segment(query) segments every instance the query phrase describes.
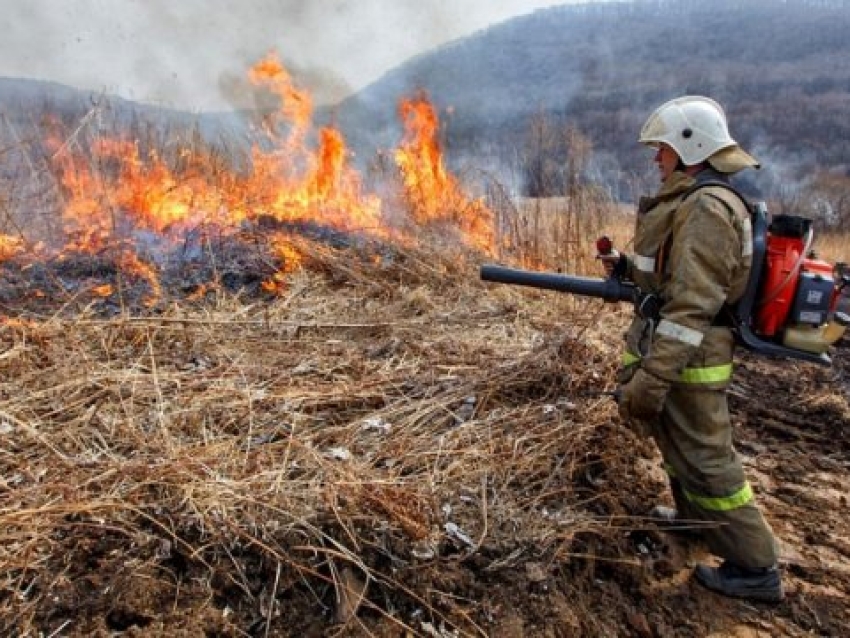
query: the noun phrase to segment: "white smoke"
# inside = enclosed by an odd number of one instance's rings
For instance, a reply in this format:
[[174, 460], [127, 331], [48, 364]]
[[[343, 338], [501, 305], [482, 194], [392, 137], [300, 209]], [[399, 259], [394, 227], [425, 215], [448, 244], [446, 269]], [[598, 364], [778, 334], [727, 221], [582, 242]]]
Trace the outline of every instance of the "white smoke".
[[114, 93], [134, 100], [193, 110], [218, 110], [252, 106], [252, 94], [244, 79], [248, 67], [271, 50], [277, 50], [302, 85], [309, 88], [319, 102], [335, 102], [414, 55], [475, 30], [546, 5], [559, 4], [558, 0], [458, 0], [454, 2], [410, 0], [238, 0], [83, 0], [0, 0], [6, 28], [0, 40], [1, 75], [51, 80], [84, 89]]

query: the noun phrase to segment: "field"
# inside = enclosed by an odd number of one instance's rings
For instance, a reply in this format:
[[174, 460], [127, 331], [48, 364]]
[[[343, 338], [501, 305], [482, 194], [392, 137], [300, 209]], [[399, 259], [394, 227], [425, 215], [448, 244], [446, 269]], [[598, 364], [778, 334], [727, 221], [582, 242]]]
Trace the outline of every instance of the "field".
[[221, 291], [167, 305], [161, 311], [105, 317], [96, 304], [47, 311], [43, 302], [2, 326], [2, 437], [0, 628], [5, 636], [776, 636], [841, 635], [850, 622], [850, 532], [846, 518], [848, 479], [847, 341], [840, 343], [832, 369], [741, 356], [731, 399], [738, 442], [757, 494], [782, 542], [788, 600], [774, 608], [727, 600], [702, 591], [687, 578], [702, 548], [656, 529], [644, 518], [650, 505], [668, 498], [653, 444], [638, 439], [620, 423], [611, 400], [587, 395], [612, 386], [627, 308], [550, 293], [480, 283], [475, 260], [432, 250], [396, 250], [377, 263], [348, 249], [303, 245], [304, 262], [278, 295], [246, 297]]

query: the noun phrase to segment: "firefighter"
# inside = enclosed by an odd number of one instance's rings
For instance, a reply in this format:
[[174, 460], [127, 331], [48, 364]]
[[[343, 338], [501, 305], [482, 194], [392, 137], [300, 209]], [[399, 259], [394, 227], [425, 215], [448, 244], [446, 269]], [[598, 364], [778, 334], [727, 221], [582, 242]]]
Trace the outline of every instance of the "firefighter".
[[693, 576], [704, 586], [723, 595], [772, 602], [783, 600], [776, 539], [756, 504], [739, 456], [734, 449], [726, 393], [732, 373], [733, 336], [723, 310], [743, 295], [751, 265], [752, 233], [748, 207], [736, 192], [717, 183], [746, 168], [759, 168], [758, 162], [730, 137], [724, 112], [717, 102], [702, 96], [683, 96], [661, 105], [645, 122], [638, 141], [654, 148], [662, 185], [655, 196], [640, 199], [632, 255], [601, 256], [608, 272], [632, 281], [643, 291], [656, 294], [661, 310], [655, 317], [635, 317], [627, 334], [621, 381], [620, 415], [632, 428], [655, 439], [667, 471], [676, 509], [656, 506], [649, 515], [662, 521], [693, 520], [713, 523], [701, 532], [711, 552], [724, 560], [719, 567], [698, 564]]

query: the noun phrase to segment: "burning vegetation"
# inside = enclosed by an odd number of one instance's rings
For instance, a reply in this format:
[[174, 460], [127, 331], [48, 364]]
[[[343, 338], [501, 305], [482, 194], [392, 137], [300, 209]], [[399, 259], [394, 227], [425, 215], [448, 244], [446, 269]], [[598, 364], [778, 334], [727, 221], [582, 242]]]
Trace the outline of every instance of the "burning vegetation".
[[[194, 292], [223, 285], [212, 260], [242, 254], [239, 268], [230, 268], [235, 284], [259, 283], [266, 292], [279, 292], [285, 275], [303, 262], [306, 236], [321, 241], [361, 242], [372, 260], [385, 259], [394, 249], [415, 247], [424, 233], [451, 234], [458, 246], [489, 253], [493, 246], [493, 216], [483, 200], [466, 195], [456, 179], [446, 170], [439, 140], [439, 122], [435, 108], [424, 96], [402, 101], [399, 110], [405, 133], [395, 154], [395, 171], [380, 188], [395, 194], [386, 201], [366, 189], [340, 131], [332, 127], [313, 128], [311, 95], [299, 87], [273, 53], [250, 68], [249, 79], [260, 90], [275, 97], [280, 108], [264, 115], [247, 158], [226, 158], [202, 144], [158, 147], [147, 140], [92, 135], [86, 121], [70, 134], [56, 125], [47, 145], [50, 165], [59, 179], [58, 214], [40, 229], [35, 225], [0, 237], [0, 258], [10, 270], [29, 269], [31, 264], [49, 265], [55, 276], [69, 275], [88, 261], [96, 274], [111, 281], [93, 281], [89, 293], [107, 301], [115, 294], [135, 295], [146, 307], [160, 303], [162, 293], [189, 281]], [[55, 291], [28, 286], [22, 296], [51, 297]]]

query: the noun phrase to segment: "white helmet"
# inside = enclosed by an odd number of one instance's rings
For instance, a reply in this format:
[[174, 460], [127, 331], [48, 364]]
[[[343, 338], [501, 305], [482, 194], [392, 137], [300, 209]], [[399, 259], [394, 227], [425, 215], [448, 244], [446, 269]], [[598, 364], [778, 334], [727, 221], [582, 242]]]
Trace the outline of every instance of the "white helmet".
[[641, 131], [639, 142], [653, 146], [663, 142], [674, 149], [686, 166], [696, 165], [706, 160], [717, 152], [727, 147], [736, 146], [736, 141], [730, 136], [724, 111], [718, 103], [709, 98], [698, 96], [684, 96], [669, 101], [658, 107], [645, 123]]

